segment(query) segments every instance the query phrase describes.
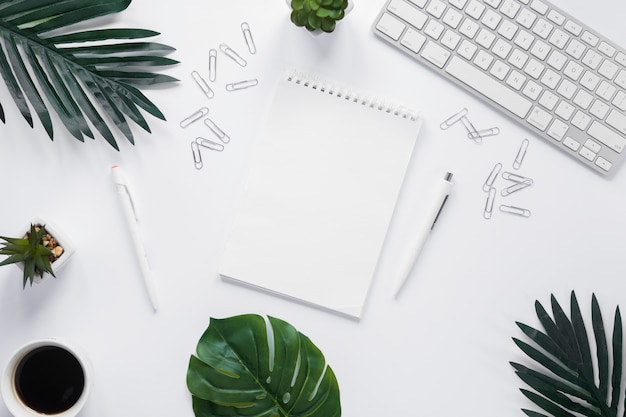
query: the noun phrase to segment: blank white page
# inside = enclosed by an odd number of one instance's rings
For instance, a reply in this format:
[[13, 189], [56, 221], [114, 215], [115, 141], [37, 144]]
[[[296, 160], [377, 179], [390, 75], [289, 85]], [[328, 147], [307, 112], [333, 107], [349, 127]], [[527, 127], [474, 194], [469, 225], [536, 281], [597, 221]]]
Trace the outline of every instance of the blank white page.
[[356, 318], [360, 317], [405, 174], [421, 125], [419, 113], [370, 102], [343, 88], [333, 88], [322, 82], [311, 82], [291, 74], [284, 74], [278, 83], [266, 123], [255, 143], [246, 186], [236, 213], [219, 272], [224, 277], [287, 296]]

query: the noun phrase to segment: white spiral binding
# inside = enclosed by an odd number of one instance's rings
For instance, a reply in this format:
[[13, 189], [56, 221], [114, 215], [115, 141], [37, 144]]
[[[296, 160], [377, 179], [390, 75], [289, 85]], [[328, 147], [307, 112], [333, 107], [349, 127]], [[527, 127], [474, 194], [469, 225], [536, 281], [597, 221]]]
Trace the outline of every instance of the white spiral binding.
[[286, 77], [287, 81], [324, 93], [372, 108], [396, 116], [415, 121], [420, 120], [420, 112], [411, 109], [403, 105], [398, 105], [381, 100], [378, 98], [357, 92], [347, 87], [334, 85], [317, 78], [300, 74], [296, 72], [289, 72]]

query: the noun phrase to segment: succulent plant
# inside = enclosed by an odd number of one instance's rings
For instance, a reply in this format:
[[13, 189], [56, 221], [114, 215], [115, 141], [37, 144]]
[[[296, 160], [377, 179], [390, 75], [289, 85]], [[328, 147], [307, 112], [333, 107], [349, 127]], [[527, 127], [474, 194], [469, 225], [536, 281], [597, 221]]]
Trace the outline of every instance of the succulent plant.
[[50, 238], [45, 229], [45, 225], [37, 225], [31, 224], [29, 232], [22, 238], [0, 237], [5, 242], [0, 242], [0, 255], [9, 255], [4, 261], [0, 262], [0, 266], [16, 263], [23, 263], [23, 288], [28, 281], [32, 285], [35, 276], [43, 277], [44, 272], [55, 277], [51, 264], [60, 254], [56, 254], [49, 248], [50, 244]]
[[292, 13], [291, 14], [291, 20], [296, 26], [303, 27], [310, 31], [319, 29], [328, 33], [333, 32], [336, 26], [336, 22], [340, 20], [344, 17], [345, 11], [348, 5], [348, 0], [291, 0]]

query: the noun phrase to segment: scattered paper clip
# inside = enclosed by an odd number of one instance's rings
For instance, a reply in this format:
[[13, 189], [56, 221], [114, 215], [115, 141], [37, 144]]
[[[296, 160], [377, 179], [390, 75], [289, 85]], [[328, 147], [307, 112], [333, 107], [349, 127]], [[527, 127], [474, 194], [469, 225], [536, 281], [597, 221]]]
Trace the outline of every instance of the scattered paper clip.
[[500, 129], [497, 127], [492, 127], [492, 128], [471, 132], [468, 133], [468, 138], [475, 140], [497, 135], [500, 133]]
[[497, 162], [487, 178], [483, 186], [483, 190], [486, 192], [489, 192], [502, 168], [502, 164]]
[[460, 120], [465, 127], [468, 133], [468, 137], [470, 137], [477, 143], [481, 142], [482, 141], [482, 137], [479, 133], [474, 126], [466, 116], [462, 116]]
[[515, 169], [519, 169], [520, 168], [526, 153], [528, 147], [529, 141], [528, 139], [524, 139], [521, 144], [514, 162], [513, 164], [513, 168]]
[[247, 47], [251, 55], [256, 53], [256, 48], [251, 32], [250, 28], [247, 22], [242, 22], [241, 27]]
[[462, 119], [468, 112], [467, 108], [464, 108], [458, 112], [450, 117], [440, 124], [440, 129], [445, 130], [449, 128], [456, 123]]
[[203, 167], [203, 162], [198, 143], [195, 141], [191, 141], [191, 146], [194, 163], [195, 168], [199, 170]]
[[226, 84], [225, 89], [230, 92], [249, 88], [258, 85], [258, 79], [250, 79], [252, 80], [248, 80], [232, 83]]
[[230, 141], [230, 137], [222, 130], [211, 120], [211, 119], [207, 118], [204, 121], [205, 125], [224, 143], [228, 143]]
[[215, 82], [216, 78], [217, 64], [217, 51], [214, 49], [210, 49], [209, 52], [209, 64], [208, 68], [209, 72], [209, 79], [211, 82]]
[[500, 211], [517, 215], [527, 218], [530, 217], [531, 213], [530, 210], [513, 206], [501, 205], [499, 206]]
[[494, 204], [496, 196], [496, 189], [492, 187], [492, 188], [489, 189], [489, 194], [487, 198], [483, 216], [486, 219], [490, 219], [492, 215], [493, 209]]
[[520, 183], [515, 183], [515, 184], [506, 188], [501, 191], [501, 195], [505, 197], [516, 192], [521, 190], [531, 185], [531, 183], [527, 182], [518, 182]]
[[210, 110], [206, 107], [202, 107], [199, 109], [191, 115], [184, 119], [180, 122], [180, 126], [181, 128], [185, 128], [191, 124], [197, 121], [208, 114]]
[[238, 64], [243, 67], [247, 66], [247, 61], [244, 59], [225, 43], [221, 43], [219, 46], [220, 50], [227, 56], [233, 60]]
[[207, 98], [212, 99], [214, 96], [214, 92], [198, 72], [194, 70], [191, 74], [196, 83], [201, 89], [203, 91]]
[[502, 173], [502, 178], [506, 180], [512, 181], [518, 183], [527, 183], [530, 185], [534, 184], [533, 183], [533, 179], [516, 174], [506, 171]]
[[195, 141], [198, 145], [208, 149], [220, 152], [224, 150], [224, 145], [210, 140], [202, 137], [197, 137]]

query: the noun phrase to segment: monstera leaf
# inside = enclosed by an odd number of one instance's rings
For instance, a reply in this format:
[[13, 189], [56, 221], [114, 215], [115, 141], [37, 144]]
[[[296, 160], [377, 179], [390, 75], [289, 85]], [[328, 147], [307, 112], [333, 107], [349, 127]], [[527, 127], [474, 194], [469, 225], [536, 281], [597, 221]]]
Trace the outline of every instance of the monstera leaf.
[[[140, 92], [138, 87], [153, 84], [175, 81], [172, 77], [151, 72], [145, 69], [174, 64], [178, 62], [165, 57], [173, 48], [158, 43], [138, 41], [159, 34], [150, 30], [124, 28], [72, 31], [73, 25], [98, 17], [119, 12], [127, 8], [132, 0], [0, 0], [0, 73], [17, 107], [32, 128], [33, 124], [31, 109], [37, 114], [49, 137], [53, 139], [53, 128], [49, 105], [72, 135], [82, 142], [85, 136], [94, 138], [87, 120], [115, 149], [119, 149], [109, 125], [114, 124], [130, 142], [134, 142], [128, 118], [150, 133], [150, 128], [141, 113], [140, 108], [158, 119], [165, 119], [157, 107]], [[0, 102], [0, 121], [5, 122], [4, 112]]]
[[[622, 325], [619, 307], [615, 311], [611, 345], [607, 339], [604, 324], [596, 297], [592, 296], [591, 321], [595, 346], [591, 345], [590, 341], [575, 294], [571, 292], [571, 318], [567, 317], [553, 295], [551, 299], [553, 319], [538, 301], [535, 306], [537, 315], [544, 329], [544, 333], [519, 322], [520, 330], [534, 342], [534, 346], [514, 338], [515, 343], [538, 365], [538, 369], [531, 369], [517, 363], [511, 363], [517, 374], [533, 391], [521, 389], [522, 393], [536, 405], [548, 414], [557, 417], [573, 417], [577, 416], [600, 417], [616, 417], [623, 390], [622, 385]], [[529, 417], [539, 417], [545, 414], [529, 410], [523, 410]]]
[[310, 340], [286, 322], [270, 317], [266, 320], [259, 315], [244, 315], [223, 319], [211, 319], [210, 324], [197, 345], [197, 356], [191, 356], [187, 376], [187, 386], [192, 395], [194, 413], [197, 417], [228, 416], [288, 417], [293, 416], [324, 417], [340, 417], [341, 411], [338, 384], [331, 368], [327, 365], [321, 352]]

